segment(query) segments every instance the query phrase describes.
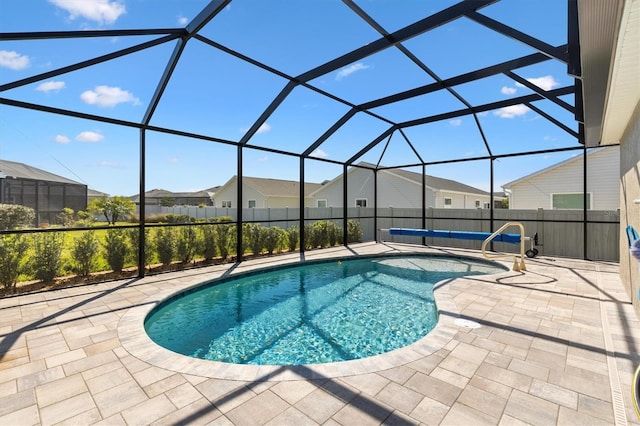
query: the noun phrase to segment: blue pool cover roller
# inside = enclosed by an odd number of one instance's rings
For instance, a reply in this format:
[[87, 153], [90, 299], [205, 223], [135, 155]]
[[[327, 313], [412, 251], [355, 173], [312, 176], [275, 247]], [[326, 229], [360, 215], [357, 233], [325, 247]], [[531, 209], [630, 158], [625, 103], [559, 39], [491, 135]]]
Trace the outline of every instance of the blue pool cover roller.
[[[482, 241], [491, 236], [493, 233], [484, 232], [462, 231], [438, 230], [417, 229], [407, 228], [390, 228], [388, 232], [392, 235], [414, 236], [423, 237], [448, 238], [470, 240], [478, 240]], [[497, 241], [516, 244], [521, 242], [521, 234], [503, 233], [496, 236], [493, 241]]]

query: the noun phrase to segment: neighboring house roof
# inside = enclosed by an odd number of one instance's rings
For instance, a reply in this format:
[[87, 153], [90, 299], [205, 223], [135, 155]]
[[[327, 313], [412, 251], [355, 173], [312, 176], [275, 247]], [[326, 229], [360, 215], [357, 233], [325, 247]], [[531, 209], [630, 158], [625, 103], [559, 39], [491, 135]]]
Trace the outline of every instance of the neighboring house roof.
[[[575, 162], [584, 160], [582, 155], [577, 155], [565, 160], [557, 163], [529, 174], [510, 182], [503, 184], [501, 188], [507, 189], [513, 185], [518, 184], [547, 172], [564, 166]], [[587, 152], [587, 161], [595, 156], [597, 156], [601, 153], [605, 152], [605, 149], [599, 149]]]
[[0, 178], [9, 177], [55, 182], [80, 185], [84, 185], [83, 183], [77, 182], [55, 174], [21, 163], [4, 160], [0, 160]]
[[216, 186], [203, 190], [205, 192], [211, 197], [218, 191], [223, 187], [221, 185], [217, 185], [219, 186]]
[[87, 191], [87, 196], [90, 198], [107, 197], [111, 196], [109, 194], [99, 191], [88, 188]]
[[[299, 182], [295, 181], [266, 178], [250, 177], [245, 176], [243, 179], [243, 185], [245, 186], [249, 185], [264, 196], [267, 197], [299, 197], [300, 193], [300, 189]], [[321, 184], [304, 182], [304, 189], [305, 197], [309, 196], [315, 191], [323, 185]], [[237, 176], [235, 175], [221, 188], [216, 192], [218, 192], [232, 184], [237, 180]]]
[[[155, 198], [159, 199], [164, 198], [209, 198], [210, 196], [208, 190], [205, 190], [193, 192], [174, 192], [162, 189], [154, 189], [145, 192], [145, 198], [148, 199]], [[137, 203], [140, 199], [139, 194], [135, 194], [135, 195], [128, 197], [133, 201]]]
[[[444, 191], [483, 195], [488, 196], [489, 193], [480, 189], [452, 180], [429, 175], [425, 175], [426, 179], [427, 187], [437, 191]], [[383, 169], [379, 171], [400, 177], [420, 185], [422, 184], [422, 174], [401, 169]], [[365, 162], [361, 162], [357, 165], [366, 168], [375, 169], [376, 165]], [[340, 175], [324, 186], [332, 184], [337, 181], [341, 180], [342, 175]], [[349, 172], [355, 170], [355, 168], [351, 168]]]

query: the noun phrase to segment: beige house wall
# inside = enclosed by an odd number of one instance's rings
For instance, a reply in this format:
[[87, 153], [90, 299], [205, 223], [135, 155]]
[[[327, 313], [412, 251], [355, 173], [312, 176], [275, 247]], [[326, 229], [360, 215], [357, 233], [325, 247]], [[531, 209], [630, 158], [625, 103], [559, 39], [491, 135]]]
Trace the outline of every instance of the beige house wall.
[[640, 302], [639, 298], [640, 284], [640, 262], [630, 255], [625, 229], [630, 224], [640, 233], [640, 204], [636, 204], [634, 200], [640, 200], [640, 104], [638, 104], [620, 143], [621, 154], [620, 159], [620, 241], [620, 278], [629, 292], [635, 309], [640, 315]]
[[[377, 208], [422, 208], [421, 184], [386, 171], [378, 172], [377, 203]], [[347, 207], [355, 207], [356, 199], [367, 199], [367, 207], [374, 207], [374, 177], [373, 172], [360, 168], [355, 168], [348, 173], [348, 188]], [[426, 207], [444, 208], [444, 198], [451, 198], [452, 202], [451, 208], [475, 209], [475, 200], [480, 201], [480, 207], [484, 208], [485, 203], [489, 203], [490, 199], [488, 195], [472, 194], [450, 191], [435, 191], [428, 187], [428, 181], [425, 193]], [[327, 207], [342, 207], [343, 201], [343, 186], [342, 175], [323, 187], [314, 194], [313, 206], [317, 205], [317, 200], [327, 200]]]
[[[583, 179], [584, 163], [582, 154], [578, 158], [542, 172], [529, 178], [505, 188], [510, 190], [509, 208], [516, 209], [552, 209], [552, 194], [571, 193], [583, 193]], [[591, 194], [591, 204], [589, 208], [593, 210], [607, 210], [614, 211], [618, 208], [620, 201], [618, 189], [620, 152], [617, 147], [609, 147], [587, 155], [587, 192]]]

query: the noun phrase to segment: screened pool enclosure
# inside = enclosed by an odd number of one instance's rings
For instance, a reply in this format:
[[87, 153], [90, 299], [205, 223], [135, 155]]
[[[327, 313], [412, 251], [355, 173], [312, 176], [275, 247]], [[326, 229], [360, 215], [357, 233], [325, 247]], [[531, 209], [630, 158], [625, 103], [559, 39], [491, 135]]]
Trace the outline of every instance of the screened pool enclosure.
[[[112, 195], [131, 196], [159, 188], [185, 192], [230, 187], [232, 195], [213, 204], [233, 227], [236, 261], [242, 261], [248, 223], [299, 229], [298, 251], [309, 249], [309, 225], [319, 221], [331, 222], [340, 230], [339, 243], [350, 244], [352, 223], [363, 229], [361, 240], [378, 240], [380, 229], [393, 225], [419, 228], [458, 227], [462, 230], [495, 230], [512, 217], [500, 185], [582, 154], [581, 191], [564, 198], [571, 200], [572, 217], [541, 216], [540, 210], [518, 217], [534, 231], [546, 227], [571, 228], [576, 257], [600, 257], [590, 245], [590, 232], [618, 237], [616, 210], [592, 211], [593, 193], [587, 152], [600, 149], [598, 140], [609, 60], [587, 62], [577, 0], [547, 1], [494, 0], [409, 2], [216, 0], [208, 2], [160, 2], [152, 5], [128, 2], [126, 13], [100, 21], [47, 3], [32, 5], [34, 19], [26, 19], [11, 10], [2, 11], [0, 47], [7, 57], [29, 61], [29, 66], [14, 65], [0, 74], [3, 155], [86, 183], [89, 187]], [[151, 238], [144, 229], [184, 227], [184, 222], [157, 224], [143, 196], [138, 196], [138, 222], [116, 226], [137, 231], [137, 274], [145, 275]], [[436, 177], [481, 189], [487, 200], [471, 199], [463, 209], [429, 202], [426, 188], [435, 188]], [[423, 181], [410, 189], [406, 205], [381, 204], [380, 173], [394, 170], [419, 174]], [[270, 195], [273, 204], [260, 205], [253, 189], [242, 183], [251, 177], [291, 182], [295, 192], [276, 206], [277, 191]], [[314, 196], [306, 182], [332, 188], [339, 201]], [[2, 234], [51, 233], [61, 229], [5, 230]], [[349, 182], [355, 169], [366, 171], [367, 179]], [[188, 226], [212, 225], [211, 221], [200, 221]], [[593, 79], [582, 76], [586, 66]], [[74, 232], [91, 228], [78, 226]]]

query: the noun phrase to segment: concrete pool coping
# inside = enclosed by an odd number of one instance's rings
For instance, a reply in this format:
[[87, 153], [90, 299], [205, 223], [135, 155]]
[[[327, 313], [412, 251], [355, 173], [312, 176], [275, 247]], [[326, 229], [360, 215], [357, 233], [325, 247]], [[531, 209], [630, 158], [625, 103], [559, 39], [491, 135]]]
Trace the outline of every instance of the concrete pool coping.
[[[450, 342], [461, 327], [469, 327], [471, 323], [456, 322], [457, 307], [448, 291], [448, 284], [456, 279], [447, 279], [434, 284], [434, 296], [438, 313], [447, 311], [448, 315], [439, 315], [437, 324], [426, 336], [407, 346], [385, 353], [361, 359], [329, 363], [286, 366], [268, 365], [241, 365], [194, 358], [176, 353], [157, 344], [147, 334], [144, 327], [144, 322], [148, 314], [161, 303], [181, 292], [200, 285], [205, 281], [221, 278], [226, 275], [226, 271], [216, 271], [208, 275], [206, 279], [196, 275], [193, 279], [183, 281], [181, 288], [166, 289], [150, 297], [139, 306], [130, 309], [120, 320], [117, 330], [122, 346], [132, 355], [140, 360], [164, 369], [180, 373], [219, 379], [249, 381], [286, 381], [325, 378], [335, 378], [376, 372], [414, 362], [443, 348]], [[280, 258], [272, 257], [269, 267], [280, 266], [294, 266], [304, 263], [297, 254]], [[447, 257], [477, 261], [479, 257], [429, 252], [419, 248], [415, 251], [408, 251], [400, 255], [415, 254], [438, 257]], [[331, 260], [372, 256], [353, 254], [346, 257], [342, 251], [314, 256], [314, 260], [330, 261]], [[503, 273], [482, 275], [491, 279], [498, 279], [509, 272], [509, 263], [496, 260], [486, 263], [496, 263], [507, 269]], [[246, 268], [239, 267], [232, 273], [236, 275], [257, 270], [254, 264]]]

